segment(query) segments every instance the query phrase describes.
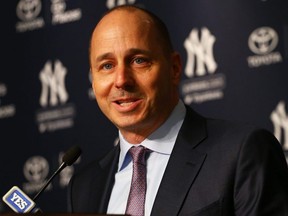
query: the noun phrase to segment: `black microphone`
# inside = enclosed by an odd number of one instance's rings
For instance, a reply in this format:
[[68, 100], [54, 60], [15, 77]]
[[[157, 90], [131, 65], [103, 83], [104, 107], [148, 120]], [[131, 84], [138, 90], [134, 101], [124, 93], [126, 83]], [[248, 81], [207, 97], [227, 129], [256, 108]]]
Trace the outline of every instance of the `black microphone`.
[[71, 165], [78, 159], [82, 152], [80, 148], [77, 146], [73, 146], [64, 154], [61, 165], [59, 167], [54, 173], [45, 183], [38, 193], [35, 195], [33, 199], [29, 199], [31, 198], [25, 194], [21, 189], [16, 186], [14, 186], [3, 196], [2, 200], [13, 210], [18, 213], [26, 213], [31, 212], [35, 213], [38, 212], [42, 212], [39, 208], [35, 208], [36, 204], [34, 201], [39, 197], [39, 196], [47, 187], [57, 174], [58, 174], [66, 167]]
[[39, 196], [47, 187], [57, 174], [59, 174], [64, 168], [73, 164], [78, 158], [81, 154], [82, 153], [81, 149], [77, 146], [73, 146], [65, 153], [62, 159], [62, 162], [58, 169], [54, 172], [54, 173], [48, 180], [40, 190], [34, 197], [33, 200], [35, 201]]

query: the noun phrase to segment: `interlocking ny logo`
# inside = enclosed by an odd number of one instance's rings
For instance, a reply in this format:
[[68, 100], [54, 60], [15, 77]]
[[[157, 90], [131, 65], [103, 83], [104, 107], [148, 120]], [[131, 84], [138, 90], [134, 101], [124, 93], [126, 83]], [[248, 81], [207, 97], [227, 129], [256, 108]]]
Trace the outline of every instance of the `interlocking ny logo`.
[[[199, 34], [198, 29], [192, 29], [189, 36], [184, 42], [184, 47], [186, 48], [187, 54], [187, 61], [185, 69], [185, 73], [187, 77], [192, 77], [195, 75], [199, 76], [203, 76], [207, 72], [211, 74], [215, 72], [217, 68], [217, 64], [214, 59], [213, 52], [213, 46], [216, 40], [215, 36], [212, 35], [209, 30], [205, 27], [204, 26], [201, 30], [201, 39], [199, 38]], [[207, 70], [206, 72], [205, 66], [206, 64]]]
[[132, 4], [134, 4], [136, 0], [107, 0], [106, 4], [107, 8], [111, 9], [112, 8], [119, 5]]
[[[42, 83], [42, 90], [40, 98], [40, 106], [45, 107], [49, 104], [52, 106], [58, 105], [59, 101], [61, 103], [65, 103], [68, 99], [68, 94], [65, 88], [65, 77], [67, 73], [67, 70], [59, 60], [56, 60], [54, 66], [54, 72], [53, 70], [51, 61], [47, 61], [44, 67], [40, 73], [39, 78]], [[48, 102], [49, 96], [50, 94], [50, 98], [49, 102]]]
[[282, 143], [283, 147], [283, 149], [287, 151], [288, 149], [288, 118], [287, 114], [285, 110], [285, 105], [284, 101], [280, 101], [277, 106], [275, 110], [272, 112], [270, 117], [273, 123], [274, 127], [274, 134], [277, 139]]

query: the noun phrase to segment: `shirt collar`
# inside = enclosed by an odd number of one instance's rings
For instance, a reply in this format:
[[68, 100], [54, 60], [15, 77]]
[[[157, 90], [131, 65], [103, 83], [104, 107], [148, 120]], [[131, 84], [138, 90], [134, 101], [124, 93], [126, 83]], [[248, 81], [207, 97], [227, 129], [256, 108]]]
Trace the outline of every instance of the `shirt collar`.
[[[180, 99], [178, 103], [175, 107], [168, 119], [155, 131], [142, 142], [139, 144], [133, 146], [141, 145], [151, 150], [160, 154], [170, 155], [174, 146], [177, 135], [180, 129], [184, 119], [186, 113], [186, 109], [184, 104]], [[125, 140], [120, 131], [119, 132], [120, 148], [119, 165], [119, 170], [125, 167], [130, 160], [127, 161], [125, 156], [131, 147], [133, 145]]]

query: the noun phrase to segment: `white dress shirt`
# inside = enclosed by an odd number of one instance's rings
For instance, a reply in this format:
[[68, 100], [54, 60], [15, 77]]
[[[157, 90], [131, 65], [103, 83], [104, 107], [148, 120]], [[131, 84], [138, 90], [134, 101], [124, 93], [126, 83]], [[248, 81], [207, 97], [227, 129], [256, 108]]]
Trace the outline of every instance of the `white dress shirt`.
[[[154, 132], [141, 143], [137, 145], [141, 145], [152, 150], [147, 160], [147, 186], [145, 206], [145, 216], [150, 216], [152, 208], [160, 183], [173, 148], [179, 131], [184, 119], [186, 112], [185, 106], [180, 99], [178, 103], [174, 109], [169, 118]], [[118, 166], [118, 170], [115, 176], [115, 183], [113, 187], [108, 206], [107, 214], [125, 214], [126, 205], [129, 193], [132, 176], [132, 157], [127, 153], [131, 147], [136, 145], [128, 143], [119, 131], [120, 147], [120, 153]]]

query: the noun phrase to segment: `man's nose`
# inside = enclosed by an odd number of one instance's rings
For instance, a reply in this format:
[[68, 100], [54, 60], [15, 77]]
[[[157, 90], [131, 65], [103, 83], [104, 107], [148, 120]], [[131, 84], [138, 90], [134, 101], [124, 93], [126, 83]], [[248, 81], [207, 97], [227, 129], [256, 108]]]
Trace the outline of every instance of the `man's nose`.
[[130, 87], [134, 85], [133, 73], [131, 69], [123, 64], [124, 65], [118, 65], [117, 70], [116, 68], [115, 79], [115, 86], [116, 88], [120, 88], [124, 89], [130, 86]]

